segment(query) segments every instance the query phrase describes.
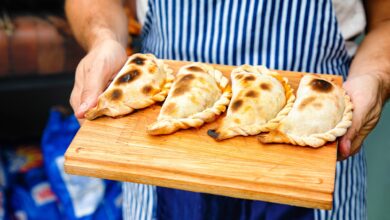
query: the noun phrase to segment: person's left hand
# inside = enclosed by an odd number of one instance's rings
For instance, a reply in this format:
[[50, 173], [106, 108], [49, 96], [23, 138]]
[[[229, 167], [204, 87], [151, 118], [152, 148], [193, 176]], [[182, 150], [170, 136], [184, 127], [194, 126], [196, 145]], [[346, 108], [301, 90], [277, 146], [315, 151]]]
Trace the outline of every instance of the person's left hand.
[[379, 120], [384, 100], [383, 89], [383, 83], [378, 75], [372, 74], [361, 74], [357, 75], [350, 75], [343, 86], [351, 98], [353, 105], [353, 117], [351, 126], [340, 140], [338, 150], [338, 160], [343, 160], [359, 152], [363, 141], [375, 126]]

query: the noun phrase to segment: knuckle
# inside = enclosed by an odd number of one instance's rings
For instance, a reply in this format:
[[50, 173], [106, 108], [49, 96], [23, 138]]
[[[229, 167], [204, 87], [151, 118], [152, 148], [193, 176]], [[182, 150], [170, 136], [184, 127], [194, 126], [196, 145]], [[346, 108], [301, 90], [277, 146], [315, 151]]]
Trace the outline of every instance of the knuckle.
[[77, 101], [76, 101], [74, 96], [71, 96], [69, 100], [69, 103], [74, 110], [76, 110], [77, 104], [76, 105]]
[[78, 106], [76, 105], [78, 105], [80, 96], [78, 87], [75, 86], [72, 91], [69, 98], [69, 102], [71, 106], [75, 111]]
[[86, 99], [93, 98], [95, 95], [96, 97], [97, 92], [95, 88], [84, 88], [82, 92], [81, 93], [81, 100], [82, 102], [86, 100]]
[[76, 74], [81, 74], [84, 66], [85, 64], [85, 58], [86, 57], [82, 58], [78, 65], [77, 64], [76, 70]]

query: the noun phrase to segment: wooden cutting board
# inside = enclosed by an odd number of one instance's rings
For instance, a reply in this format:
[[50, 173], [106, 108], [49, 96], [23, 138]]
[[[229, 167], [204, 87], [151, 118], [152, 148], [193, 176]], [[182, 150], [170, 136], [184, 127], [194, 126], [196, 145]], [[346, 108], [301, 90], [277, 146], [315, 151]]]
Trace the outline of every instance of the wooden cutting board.
[[[178, 131], [172, 135], [158, 136], [150, 136], [145, 132], [146, 126], [155, 121], [161, 107], [156, 105], [124, 117], [116, 119], [105, 117], [92, 121], [85, 121], [70, 145], [65, 155], [65, 171], [70, 174], [96, 177], [115, 180], [134, 182], [227, 196], [280, 203], [313, 208], [332, 209], [337, 148], [336, 141], [318, 149], [280, 144], [261, 145], [254, 137], [238, 137], [220, 142], [215, 141], [207, 135], [207, 129], [215, 128], [219, 121], [204, 126], [199, 129], [193, 129]], [[282, 75], [286, 76], [295, 90], [304, 73], [280, 71]], [[187, 62], [173, 61], [166, 61], [175, 72]], [[230, 66], [213, 65], [227, 76], [234, 67]], [[340, 86], [343, 80], [339, 76], [323, 75]]]

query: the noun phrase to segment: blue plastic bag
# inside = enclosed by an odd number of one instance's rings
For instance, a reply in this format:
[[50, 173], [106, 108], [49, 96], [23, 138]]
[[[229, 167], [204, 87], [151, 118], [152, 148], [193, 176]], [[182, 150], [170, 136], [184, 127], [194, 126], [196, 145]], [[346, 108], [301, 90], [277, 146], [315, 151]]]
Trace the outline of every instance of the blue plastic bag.
[[7, 205], [6, 192], [6, 187], [8, 186], [8, 182], [7, 173], [4, 167], [3, 158], [0, 157], [0, 220], [8, 219]]
[[122, 202], [123, 198], [122, 193], [122, 182], [110, 181], [107, 180], [106, 190], [104, 198], [98, 209], [94, 215], [93, 219], [98, 220], [104, 219], [105, 220], [118, 220], [122, 219]]
[[120, 183], [94, 178], [66, 174], [64, 171], [64, 154], [66, 150], [79, 128], [79, 124], [74, 116], [64, 117], [58, 110], [52, 110], [50, 114], [49, 120], [45, 129], [42, 141], [42, 146], [46, 171], [53, 189], [63, 207], [65, 207], [62, 212], [66, 219], [73, 220], [106, 219], [121, 219], [121, 204], [117, 205], [115, 199], [121, 197], [121, 192]]
[[13, 186], [11, 190], [11, 205], [13, 210], [13, 214], [16, 219], [39, 220], [45, 220], [62, 219], [56, 202], [56, 198], [54, 194], [51, 190], [48, 182], [42, 181], [29, 189], [25, 187], [18, 185]]
[[6, 207], [7, 203], [6, 202], [6, 195], [5, 191], [3, 187], [0, 187], [0, 220], [8, 219], [8, 215]]
[[41, 152], [38, 146], [22, 145], [11, 147], [5, 151], [6, 166], [5, 170], [9, 177], [9, 182], [8, 187], [11, 212], [14, 218], [18, 219], [37, 220], [41, 220], [60, 219], [61, 217], [59, 210], [56, 196], [55, 196], [47, 179], [43, 165]]

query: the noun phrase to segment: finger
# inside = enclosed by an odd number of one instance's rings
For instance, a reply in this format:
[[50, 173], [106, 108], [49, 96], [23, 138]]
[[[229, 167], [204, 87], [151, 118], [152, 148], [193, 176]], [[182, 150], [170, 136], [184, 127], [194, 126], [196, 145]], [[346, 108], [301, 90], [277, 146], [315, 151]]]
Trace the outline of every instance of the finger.
[[351, 147], [351, 152], [350, 154], [351, 156], [359, 152], [360, 149], [362, 145], [364, 140], [366, 137], [366, 135], [357, 135], [353, 141]]
[[74, 112], [76, 112], [76, 110], [80, 104], [80, 96], [81, 94], [80, 89], [79, 87], [75, 85], [73, 89], [72, 90], [70, 97], [69, 102]]
[[353, 135], [351, 131], [351, 134], [348, 135], [346, 134], [340, 138], [338, 148], [338, 160], [343, 160], [347, 158], [350, 154], [351, 150], [351, 139], [353, 138], [354, 134]]
[[342, 161], [346, 159], [344, 156], [342, 156], [338, 151], [337, 156], [337, 161]]
[[77, 120], [80, 126], [84, 123], [85, 119], [81, 119], [77, 118]]
[[85, 60], [85, 58], [83, 58], [78, 65], [75, 72], [75, 79], [74, 86], [71, 93], [70, 97], [69, 102], [77, 118], [76, 112], [80, 105], [80, 101], [82, 88], [83, 76], [83, 67]]
[[103, 91], [107, 82], [112, 74], [106, 66], [105, 62], [104, 61], [100, 62], [95, 62], [91, 65], [84, 65], [83, 72], [83, 88], [81, 92], [79, 109], [77, 109], [76, 116], [81, 119], [83, 118], [87, 110], [96, 106], [98, 97]]
[[340, 155], [339, 159], [340, 158], [341, 160], [346, 158], [350, 156], [352, 151], [352, 143], [355, 138], [360, 130], [362, 126], [362, 120], [359, 114], [358, 115], [356, 111], [353, 112], [352, 124], [345, 134], [341, 137], [339, 141], [338, 152]]

